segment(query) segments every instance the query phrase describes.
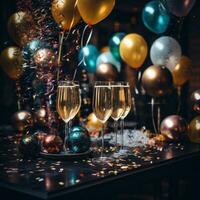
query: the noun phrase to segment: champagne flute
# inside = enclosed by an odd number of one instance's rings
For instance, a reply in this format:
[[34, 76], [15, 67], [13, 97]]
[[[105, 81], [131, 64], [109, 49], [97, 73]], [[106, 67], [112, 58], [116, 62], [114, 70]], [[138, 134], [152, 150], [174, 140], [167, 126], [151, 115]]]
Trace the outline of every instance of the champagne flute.
[[131, 109], [132, 100], [131, 96], [130, 87], [128, 82], [126, 82], [121, 86], [124, 88], [125, 96], [125, 108], [123, 113], [121, 117], [121, 147], [120, 152], [124, 152], [122, 151], [126, 152], [124, 150], [124, 120], [127, 116], [129, 113]]
[[63, 81], [59, 82], [57, 93], [57, 111], [62, 120], [65, 122], [65, 133], [63, 146], [63, 150], [66, 154], [67, 151], [66, 144], [68, 138], [69, 130], [69, 121], [75, 117], [75, 116], [78, 112], [80, 108], [81, 102], [79, 89], [79, 85], [76, 83], [72, 81]]
[[112, 112], [111, 117], [114, 121], [114, 125], [115, 141], [116, 147], [117, 149], [117, 144], [118, 128], [118, 121], [121, 117], [124, 112], [125, 108], [125, 92], [124, 87], [123, 87], [121, 82], [113, 82], [112, 84], [111, 82], [112, 91], [113, 99], [112, 97], [113, 103], [113, 108]]
[[93, 100], [93, 109], [94, 113], [97, 118], [102, 124], [102, 141], [101, 152], [100, 161], [106, 161], [110, 158], [105, 157], [103, 151], [104, 153], [104, 126], [107, 121], [111, 115], [112, 113], [112, 92], [110, 84], [110, 82], [96, 82], [94, 87]]

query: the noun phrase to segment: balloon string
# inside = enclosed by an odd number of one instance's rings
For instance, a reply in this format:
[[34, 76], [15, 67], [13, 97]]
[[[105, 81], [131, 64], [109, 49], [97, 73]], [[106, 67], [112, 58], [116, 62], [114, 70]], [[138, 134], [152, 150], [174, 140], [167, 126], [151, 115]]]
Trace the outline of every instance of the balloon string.
[[181, 33], [184, 21], [184, 17], [183, 17], [181, 18], [180, 19], [180, 23], [178, 37], [180, 41], [181, 38]]
[[139, 93], [139, 88], [138, 88], [140, 84], [141, 76], [141, 71], [139, 70], [137, 70], [137, 75], [136, 84], [134, 88], [136, 95], [140, 94]]
[[151, 100], [151, 108], [152, 120], [153, 126], [155, 133], [158, 133], [155, 122], [154, 113], [154, 111], [155, 101], [153, 97]]
[[21, 102], [20, 101], [21, 97], [21, 93], [19, 92], [21, 92], [21, 88], [18, 80], [16, 82], [16, 87], [17, 101], [17, 108], [19, 112], [21, 109]]
[[180, 113], [181, 103], [181, 87], [179, 87], [177, 88], [178, 100], [177, 113], [178, 115]]
[[57, 63], [58, 61], [57, 75], [57, 83], [59, 81], [60, 73], [61, 61], [62, 51], [64, 36], [65, 32], [64, 31], [60, 33], [59, 42], [59, 49], [58, 56], [58, 60]]
[[[93, 28], [90, 29], [90, 32], [85, 44], [85, 45], [84, 44], [84, 39], [86, 32], [87, 29], [91, 27], [90, 25], [86, 25], [83, 31], [81, 39], [81, 48], [83, 48], [83, 46], [86, 46], [87, 46], [91, 39], [93, 32]], [[77, 72], [78, 68], [83, 62], [85, 66], [86, 65], [85, 60], [85, 56], [83, 56], [82, 60], [79, 62], [77, 67], [74, 72], [73, 79], [74, 82]]]
[[157, 126], [158, 134], [160, 132], [160, 128], [161, 118], [161, 111], [160, 104], [158, 105], [157, 116]]

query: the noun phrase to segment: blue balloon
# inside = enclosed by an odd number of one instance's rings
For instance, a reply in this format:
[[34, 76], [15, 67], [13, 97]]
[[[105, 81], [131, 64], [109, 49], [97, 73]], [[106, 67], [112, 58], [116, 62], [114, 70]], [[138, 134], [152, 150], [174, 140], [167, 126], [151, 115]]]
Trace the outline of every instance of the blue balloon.
[[26, 45], [23, 49], [22, 54], [23, 52], [23, 56], [25, 60], [30, 60], [37, 51], [42, 48], [48, 48], [48, 45], [41, 41], [42, 40], [35, 39], [33, 40]]
[[119, 73], [121, 70], [121, 63], [117, 60], [115, 59], [111, 52], [106, 52], [101, 54], [100, 54], [97, 60], [97, 66], [103, 63], [108, 63], [113, 64], [116, 68]]
[[119, 48], [121, 41], [124, 37], [126, 34], [121, 32], [114, 34], [110, 40], [109, 43], [109, 48], [110, 50], [113, 55], [113, 58], [114, 56], [116, 60], [121, 61], [120, 51]]
[[147, 3], [144, 8], [142, 14], [142, 19], [145, 26], [151, 31], [157, 34], [159, 34], [164, 33], [167, 29], [170, 21], [170, 17], [168, 11], [164, 8], [163, 4], [158, 1], [150, 1], [152, 2]]
[[79, 62], [81, 62], [82, 60], [82, 62], [81, 66], [89, 72], [92, 73], [96, 72], [96, 62], [99, 55], [99, 51], [97, 49], [94, 45], [88, 45], [84, 47], [80, 50], [79, 55]]

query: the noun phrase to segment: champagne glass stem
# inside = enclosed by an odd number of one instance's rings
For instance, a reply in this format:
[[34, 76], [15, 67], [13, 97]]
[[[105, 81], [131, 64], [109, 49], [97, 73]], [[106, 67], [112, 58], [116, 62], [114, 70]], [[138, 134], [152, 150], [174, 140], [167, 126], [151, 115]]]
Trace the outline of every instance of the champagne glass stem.
[[66, 123], [65, 124], [65, 133], [64, 137], [63, 150], [65, 152], [67, 152], [67, 148], [66, 147], [69, 134], [69, 122], [68, 122]]
[[118, 139], [117, 141], [118, 137], [117, 139], [118, 135], [118, 126], [117, 121], [114, 121], [114, 126], [115, 140], [115, 145], [116, 149], [118, 145]]
[[124, 119], [121, 119], [121, 148], [123, 151], [124, 147]]
[[104, 123], [102, 123], [102, 131], [101, 129], [102, 138], [101, 151], [101, 158], [103, 158], [104, 152], [104, 132], [105, 130]]

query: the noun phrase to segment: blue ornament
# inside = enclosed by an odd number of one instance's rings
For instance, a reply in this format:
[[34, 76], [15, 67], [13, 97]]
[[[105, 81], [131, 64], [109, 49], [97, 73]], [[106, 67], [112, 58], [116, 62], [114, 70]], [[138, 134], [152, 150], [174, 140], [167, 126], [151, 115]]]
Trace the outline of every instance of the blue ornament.
[[92, 73], [96, 72], [96, 62], [98, 55], [99, 57], [99, 52], [95, 46], [93, 45], [88, 45], [84, 47], [80, 50], [79, 55], [79, 62], [83, 61], [81, 65], [81, 66], [89, 72]]
[[157, 34], [159, 34], [164, 33], [167, 29], [170, 21], [170, 17], [169, 14], [163, 5], [163, 4], [158, 1], [152, 1], [148, 3], [147, 3], [144, 8], [142, 14], [142, 19], [144, 24], [148, 29]]
[[33, 40], [26, 45], [23, 49], [22, 54], [23, 52], [23, 56], [25, 60], [30, 60], [37, 51], [42, 48], [47, 48], [48, 45], [41, 41], [42, 40], [35, 39]]
[[103, 63], [107, 63], [111, 64], [116, 67], [117, 71], [120, 72], [121, 70], [121, 63], [117, 60], [115, 59], [111, 52], [107, 52], [100, 54], [100, 55], [97, 60], [97, 66], [98, 66]]
[[109, 48], [113, 56], [116, 60], [121, 61], [121, 58], [119, 48], [121, 41], [124, 37], [126, 34], [121, 32], [114, 34], [110, 40], [109, 43]]
[[89, 132], [84, 128], [80, 126], [76, 126], [71, 129], [69, 134], [68, 143], [69, 150], [74, 153], [83, 153], [89, 150], [91, 145], [91, 142]]

